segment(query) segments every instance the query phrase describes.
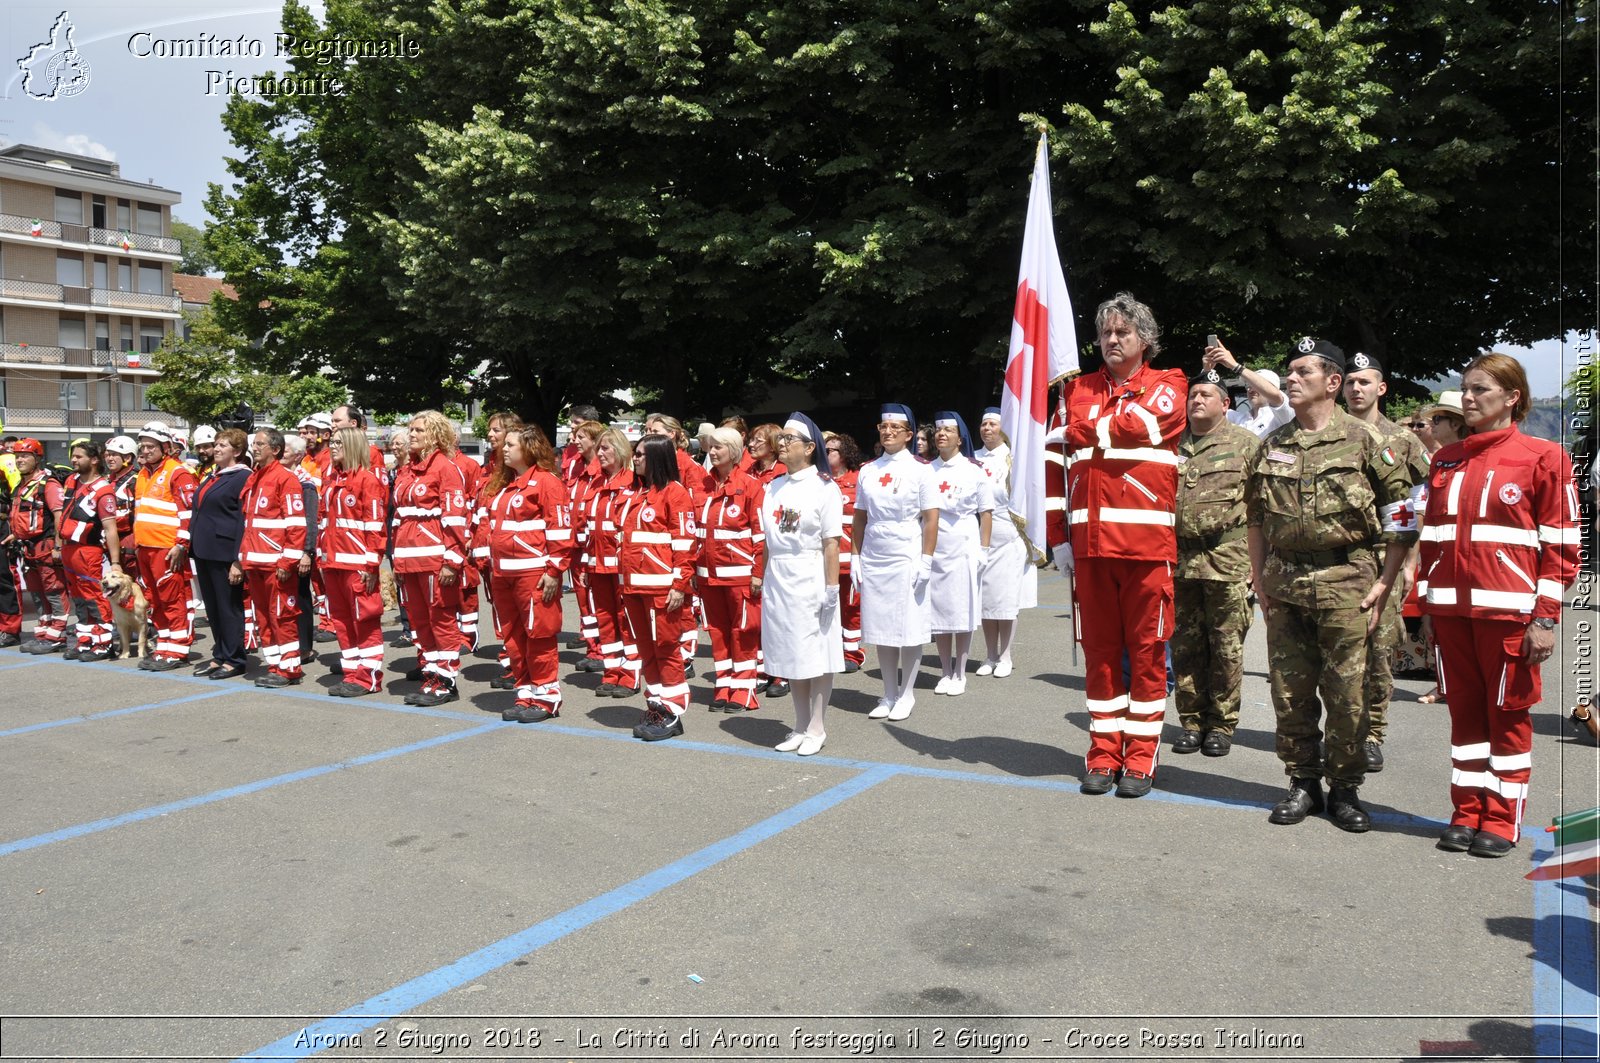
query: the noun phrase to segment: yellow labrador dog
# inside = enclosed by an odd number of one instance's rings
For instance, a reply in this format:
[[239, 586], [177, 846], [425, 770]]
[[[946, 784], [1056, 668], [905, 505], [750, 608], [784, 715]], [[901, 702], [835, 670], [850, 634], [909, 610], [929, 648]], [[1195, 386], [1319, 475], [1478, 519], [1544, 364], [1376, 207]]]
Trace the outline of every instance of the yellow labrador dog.
[[120, 656], [128, 658], [130, 648], [137, 638], [137, 653], [134, 660], [142, 660], [147, 652], [147, 627], [148, 603], [136, 581], [124, 573], [113, 571], [105, 576], [102, 582], [105, 593], [113, 608], [115, 627], [120, 641]]

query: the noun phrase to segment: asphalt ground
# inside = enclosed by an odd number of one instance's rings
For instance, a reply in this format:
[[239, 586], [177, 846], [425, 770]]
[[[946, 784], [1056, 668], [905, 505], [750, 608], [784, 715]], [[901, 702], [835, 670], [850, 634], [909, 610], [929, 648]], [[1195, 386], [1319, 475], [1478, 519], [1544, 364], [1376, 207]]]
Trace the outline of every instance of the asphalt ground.
[[[566, 703], [559, 720], [532, 726], [498, 721], [515, 694], [487, 688], [497, 668], [488, 650], [468, 662], [462, 702], [427, 711], [403, 705], [410, 651], [387, 650], [388, 691], [357, 700], [327, 698], [338, 654], [324, 652], [302, 686], [279, 691], [135, 669], [130, 662], [76, 663], [0, 650], [0, 1059], [851, 1059], [1370, 1059], [1595, 1058], [1596, 880], [1529, 883], [1522, 875], [1550, 849], [1551, 816], [1600, 805], [1597, 754], [1564, 719], [1577, 694], [1593, 688], [1595, 613], [1569, 610], [1536, 716], [1533, 786], [1524, 841], [1503, 861], [1438, 852], [1432, 844], [1448, 813], [1448, 710], [1418, 703], [1428, 678], [1398, 680], [1383, 770], [1361, 790], [1375, 829], [1350, 836], [1319, 816], [1288, 828], [1266, 822], [1282, 791], [1259, 616], [1249, 635], [1241, 728], [1228, 758], [1170, 755], [1171, 709], [1155, 791], [1139, 801], [1078, 794], [1088, 722], [1064, 604], [1024, 614], [1009, 679], [971, 677], [964, 697], [934, 696], [937, 660], [928, 646], [914, 714], [901, 724], [868, 720], [879, 689], [876, 667], [838, 678], [824, 752], [808, 759], [772, 751], [793, 718], [787, 698], [735, 718], [712, 712], [705, 642], [685, 737], [649, 745], [630, 736], [643, 702], [593, 698], [597, 675], [570, 672], [576, 651], [562, 650]], [[1062, 604], [1066, 586], [1047, 576], [1041, 597]]]

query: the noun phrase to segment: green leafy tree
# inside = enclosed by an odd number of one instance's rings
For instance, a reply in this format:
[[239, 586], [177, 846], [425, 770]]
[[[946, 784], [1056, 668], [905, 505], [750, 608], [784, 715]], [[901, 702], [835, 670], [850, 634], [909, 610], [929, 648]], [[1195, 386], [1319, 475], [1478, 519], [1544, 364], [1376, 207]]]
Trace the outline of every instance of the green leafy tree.
[[193, 275], [208, 275], [217, 269], [217, 263], [206, 248], [204, 232], [192, 225], [175, 218], [171, 221], [171, 236], [179, 242], [182, 259], [175, 268], [176, 272]]
[[313, 413], [326, 412], [350, 400], [346, 387], [326, 376], [313, 374], [297, 377], [283, 383], [279, 391], [273, 417], [276, 424], [282, 430], [293, 430], [303, 418]]
[[169, 334], [152, 357], [151, 365], [162, 377], [148, 387], [147, 398], [156, 408], [182, 417], [194, 424], [207, 424], [230, 412], [242, 401], [259, 410], [270, 406], [280, 391], [280, 379], [241, 362], [238, 355], [250, 347], [243, 338], [225, 329], [211, 306], [187, 314], [188, 338], [181, 338], [181, 330]]

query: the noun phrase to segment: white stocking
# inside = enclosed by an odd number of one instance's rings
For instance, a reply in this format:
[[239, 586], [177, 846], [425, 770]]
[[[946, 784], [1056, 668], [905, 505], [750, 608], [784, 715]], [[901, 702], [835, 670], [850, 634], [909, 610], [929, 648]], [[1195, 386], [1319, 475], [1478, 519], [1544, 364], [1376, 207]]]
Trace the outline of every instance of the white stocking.
[[892, 705], [899, 697], [901, 688], [900, 675], [900, 663], [901, 651], [900, 647], [878, 646], [877, 653], [884, 689], [884, 700]]

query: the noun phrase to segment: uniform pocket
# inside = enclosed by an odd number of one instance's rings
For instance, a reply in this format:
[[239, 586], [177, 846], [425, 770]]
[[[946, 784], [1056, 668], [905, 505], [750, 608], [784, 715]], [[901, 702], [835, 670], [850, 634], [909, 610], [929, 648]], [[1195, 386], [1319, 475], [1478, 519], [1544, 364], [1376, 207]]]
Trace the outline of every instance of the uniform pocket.
[[1507, 710], [1526, 710], [1541, 700], [1542, 683], [1539, 666], [1530, 662], [1523, 654], [1525, 632], [1519, 631], [1504, 637], [1502, 647], [1502, 668], [1495, 702], [1496, 707]]
[[1323, 469], [1316, 475], [1316, 486], [1315, 513], [1319, 516], [1331, 516], [1347, 512], [1374, 513], [1375, 498], [1364, 470], [1354, 465], [1335, 464]]

